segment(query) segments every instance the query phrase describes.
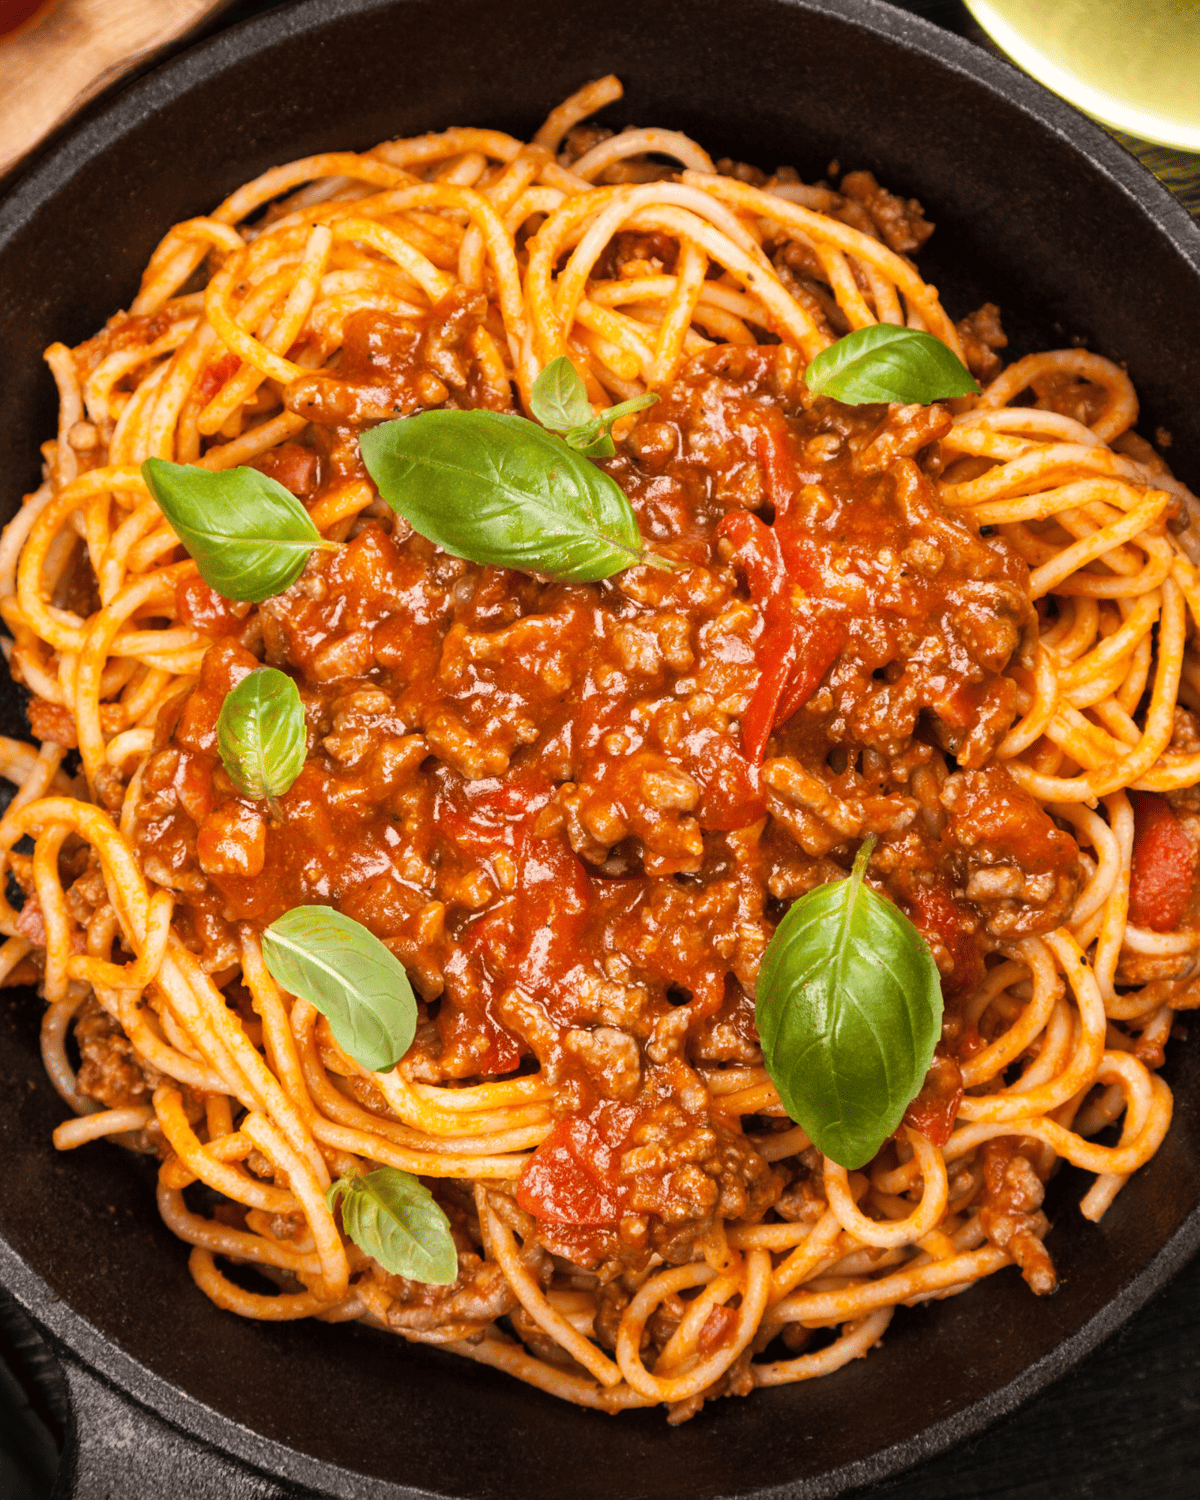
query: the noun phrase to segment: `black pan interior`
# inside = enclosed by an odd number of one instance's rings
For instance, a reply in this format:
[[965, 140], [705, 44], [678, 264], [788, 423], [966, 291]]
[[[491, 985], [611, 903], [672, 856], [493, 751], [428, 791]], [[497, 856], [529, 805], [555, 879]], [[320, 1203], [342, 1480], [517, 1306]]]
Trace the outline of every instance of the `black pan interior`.
[[[539, 0], [500, 5], [482, 0], [302, 0], [226, 33], [136, 85], [53, 152], [0, 208], [0, 514], [7, 516], [37, 479], [37, 445], [54, 431], [53, 387], [39, 356], [51, 340], [80, 341], [133, 296], [140, 270], [167, 225], [208, 209], [240, 182], [280, 160], [460, 123], [495, 125], [527, 137], [551, 105], [587, 79], [615, 70], [628, 91], [610, 121], [681, 128], [719, 154], [819, 177], [830, 160], [872, 169], [888, 187], [920, 198], [939, 227], [920, 264], [956, 317], [988, 299], [999, 302], [1016, 351], [1077, 341], [1126, 361], [1143, 398], [1142, 431], [1169, 430], [1180, 476], [1200, 482], [1200, 235], [1139, 167], [1092, 126], [1000, 63], [873, 0], [788, 4], [770, 0], [614, 0], [587, 10]], [[668, 1429], [659, 1413], [628, 1413], [615, 1420], [578, 1411], [452, 1357], [353, 1327], [249, 1324], [214, 1310], [189, 1282], [183, 1249], [158, 1223], [147, 1181], [118, 1151], [98, 1146], [59, 1157], [48, 1139], [63, 1111], [36, 1057], [37, 1000], [5, 991], [0, 1001], [0, 1236], [70, 1310], [55, 1326], [143, 1400], [236, 1453], [338, 1493], [385, 1493], [370, 1483], [356, 1490], [346, 1470], [404, 1487], [387, 1493], [558, 1500], [826, 1493], [943, 1447], [1057, 1372], [1124, 1309], [1149, 1293], [1146, 1268], [1200, 1233], [1200, 1047], [1178, 1044], [1166, 1071], [1179, 1107], [1167, 1144], [1097, 1227], [1073, 1211], [1084, 1179], [1067, 1170], [1056, 1187], [1052, 1247], [1064, 1284], [1055, 1298], [1037, 1303], [1011, 1269], [964, 1298], [898, 1315], [882, 1349], [827, 1380], [717, 1403], [684, 1428]], [[4, 679], [0, 730], [23, 728], [18, 698]]]

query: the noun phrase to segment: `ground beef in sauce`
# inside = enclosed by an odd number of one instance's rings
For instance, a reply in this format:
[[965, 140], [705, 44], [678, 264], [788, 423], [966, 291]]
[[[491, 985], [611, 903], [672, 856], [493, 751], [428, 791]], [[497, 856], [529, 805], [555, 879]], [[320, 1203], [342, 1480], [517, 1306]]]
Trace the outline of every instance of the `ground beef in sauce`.
[[82, 1059], [76, 1080], [79, 1091], [112, 1109], [147, 1104], [160, 1077], [135, 1055], [134, 1049], [118, 1023], [93, 997], [85, 1002], [75, 1022], [74, 1038]]
[[[250, 617], [227, 611], [194, 690], [165, 710], [143, 780], [137, 839], [149, 875], [178, 892], [177, 921], [214, 975], [230, 962], [239, 923], [261, 927], [298, 903], [331, 902], [378, 934], [407, 966], [422, 1001], [414, 1075], [432, 1082], [493, 1077], [537, 1064], [558, 1082], [562, 1118], [519, 1186], [513, 1212], [534, 1212], [541, 1246], [580, 1263], [686, 1257], [715, 1216], [760, 1217], [789, 1185], [696, 1080], [696, 1068], [759, 1061], [752, 1000], [761, 954], [787, 901], [846, 872], [867, 832], [880, 839], [870, 875], [930, 940], [948, 997], [946, 1055], [962, 1029], [955, 1003], [978, 980], [987, 947], [1058, 923], [1079, 881], [1076, 844], [989, 759], [1016, 715], [1015, 687], [1003, 673], [1033, 623], [1025, 566], [1003, 542], [942, 509], [927, 469], [950, 418], [941, 407], [845, 407], [808, 396], [784, 350], [725, 346], [693, 360], [604, 465], [629, 497], [644, 535], [682, 565], [675, 574], [637, 568], [595, 585], [567, 585], [457, 560], [383, 513], [360, 524], [340, 554], [314, 554], [298, 583]], [[383, 313], [351, 319], [339, 382], [317, 376], [288, 393], [314, 421], [316, 437], [277, 458], [282, 481], [307, 497], [361, 475], [354, 437], [363, 426], [431, 399], [476, 404], [471, 367], [461, 354], [481, 313], [467, 298], [441, 308], [425, 330]], [[761, 787], [742, 756], [742, 718], [774, 643], [721, 522], [748, 511], [768, 523], [785, 515], [804, 579], [803, 611], [833, 655], [817, 662], [809, 698], [769, 736]], [[275, 816], [235, 793], [217, 758], [214, 725], [225, 692], [264, 659], [296, 677], [308, 719], [309, 760]], [[469, 1265], [443, 1319], [469, 1321], [497, 1289], [472, 1285]], [[1033, 1205], [996, 1198], [1019, 1237]], [[221, 610], [193, 581], [180, 613]], [[396, 1315], [415, 1328], [433, 1316], [403, 1294]], [[655, 245], [629, 242], [613, 253], [652, 257]]]

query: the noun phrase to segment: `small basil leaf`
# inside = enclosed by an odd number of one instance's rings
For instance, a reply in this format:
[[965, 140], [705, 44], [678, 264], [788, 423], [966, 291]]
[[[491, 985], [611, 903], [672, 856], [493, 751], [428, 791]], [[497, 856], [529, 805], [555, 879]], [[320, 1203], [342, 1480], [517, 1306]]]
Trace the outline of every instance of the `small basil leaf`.
[[272, 667], [256, 668], [225, 696], [216, 725], [218, 747], [223, 765], [238, 791], [247, 797], [275, 799], [290, 790], [306, 759], [306, 734], [304, 713], [296, 683], [286, 674]]
[[828, 396], [850, 405], [890, 402], [929, 404], [941, 399], [976, 393], [981, 389], [954, 353], [929, 333], [881, 322], [852, 332], [818, 354], [809, 365], [804, 377], [810, 393]]
[[616, 450], [614, 441], [609, 432], [601, 432], [594, 436], [589, 435], [598, 430], [589, 424], [588, 428], [565, 434], [565, 439], [572, 448], [582, 456], [590, 459], [614, 457]]
[[609, 457], [614, 455], [616, 450], [611, 434], [612, 425], [622, 417], [647, 408], [659, 400], [657, 393], [645, 393], [618, 405], [604, 410], [589, 421], [565, 433], [565, 442], [588, 458]]
[[312, 550], [337, 550], [337, 544], [323, 541], [302, 504], [281, 484], [249, 466], [215, 472], [150, 457], [142, 465], [143, 479], [207, 584], [227, 599], [257, 603], [284, 591], [298, 578]]
[[420, 533], [454, 555], [476, 562], [544, 574], [561, 581], [593, 582], [640, 563], [670, 570], [673, 564], [644, 551], [635, 516], [624, 493], [612, 479], [574, 451], [563, 440], [523, 417], [486, 411], [430, 410], [365, 431], [359, 439], [364, 462], [381, 496]]
[[563, 432], [591, 421], [592, 411], [584, 383], [568, 356], [558, 356], [544, 367], [534, 382], [530, 392], [529, 409], [538, 422], [555, 432]]
[[756, 1019], [766, 1066], [789, 1113], [825, 1155], [850, 1170], [867, 1163], [896, 1129], [926, 1077], [940, 1031], [943, 1006], [939, 977], [930, 949], [907, 917], [863, 882], [874, 837], [861, 847], [849, 878], [819, 886], [796, 901], [780, 923], [765, 952], [758, 981]]
[[354, 1174], [335, 1180], [325, 1194], [331, 1211], [340, 1201], [343, 1227], [349, 1238], [391, 1274], [422, 1282], [443, 1285], [454, 1283], [458, 1274], [457, 1252], [447, 1217], [425, 1186], [411, 1174], [386, 1166], [367, 1174]]
[[268, 970], [282, 987], [312, 1004], [327, 1018], [338, 1045], [353, 1059], [372, 1071], [389, 1071], [409, 1049], [416, 1031], [417, 1007], [407, 975], [396, 957], [363, 925], [329, 907], [313, 905], [293, 908], [266, 928], [263, 934], [263, 953]]

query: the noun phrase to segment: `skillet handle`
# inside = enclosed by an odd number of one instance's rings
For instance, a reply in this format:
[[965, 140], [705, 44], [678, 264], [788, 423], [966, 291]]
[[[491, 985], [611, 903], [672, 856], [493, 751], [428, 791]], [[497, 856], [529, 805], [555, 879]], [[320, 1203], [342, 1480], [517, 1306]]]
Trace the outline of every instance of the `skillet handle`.
[[255, 1472], [208, 1446], [190, 1438], [125, 1397], [63, 1353], [61, 1360], [71, 1417], [52, 1500], [207, 1500], [294, 1500], [309, 1493]]

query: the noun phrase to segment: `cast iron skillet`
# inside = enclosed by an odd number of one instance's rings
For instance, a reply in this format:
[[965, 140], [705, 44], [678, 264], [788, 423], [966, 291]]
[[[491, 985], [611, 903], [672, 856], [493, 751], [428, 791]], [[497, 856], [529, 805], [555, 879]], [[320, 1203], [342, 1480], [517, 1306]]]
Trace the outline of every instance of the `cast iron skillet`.
[[[564, 6], [560, 0], [303, 0], [220, 35], [140, 81], [59, 145], [0, 207], [0, 495], [6, 516], [36, 481], [36, 444], [54, 431], [53, 390], [39, 357], [50, 340], [80, 341], [133, 296], [139, 271], [166, 226], [211, 207], [240, 182], [280, 160], [460, 123], [494, 125], [526, 137], [551, 105], [585, 80], [615, 70], [628, 90], [611, 121], [681, 128], [719, 154], [820, 176], [831, 158], [872, 169], [891, 188], [921, 197], [939, 228], [920, 263], [956, 317], [989, 297], [1001, 303], [1015, 352], [1076, 341], [1126, 361], [1144, 402], [1143, 430], [1170, 429], [1179, 474], [1200, 485], [1200, 234], [1164, 190], [1098, 129], [1001, 62], [876, 0], [608, 0], [600, 7]], [[1083, 1179], [1068, 1169], [1055, 1184], [1052, 1247], [1064, 1284], [1056, 1298], [1036, 1302], [1011, 1269], [962, 1298], [897, 1316], [882, 1349], [826, 1380], [717, 1403], [679, 1430], [654, 1411], [611, 1419], [571, 1408], [483, 1368], [366, 1329], [249, 1323], [215, 1311], [189, 1282], [183, 1249], [158, 1222], [147, 1180], [122, 1153], [99, 1145], [56, 1156], [49, 1133], [64, 1113], [37, 1060], [35, 997], [5, 995], [0, 1048], [0, 1278], [45, 1331], [112, 1387], [243, 1465], [339, 1497], [486, 1496], [494, 1500], [688, 1500], [701, 1496], [814, 1497], [883, 1476], [973, 1433], [1060, 1373], [1140, 1305], [1200, 1244], [1200, 1044], [1177, 1044], [1165, 1071], [1178, 1103], [1174, 1126], [1158, 1155], [1095, 1227], [1074, 1212]], [[150, 1441], [140, 1409], [91, 1384], [100, 1419], [76, 1405], [75, 1495], [117, 1493], [113, 1454]], [[3, 702], [10, 734], [24, 728], [15, 692]], [[166, 1494], [182, 1477], [176, 1467], [143, 1492]]]

